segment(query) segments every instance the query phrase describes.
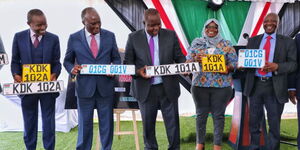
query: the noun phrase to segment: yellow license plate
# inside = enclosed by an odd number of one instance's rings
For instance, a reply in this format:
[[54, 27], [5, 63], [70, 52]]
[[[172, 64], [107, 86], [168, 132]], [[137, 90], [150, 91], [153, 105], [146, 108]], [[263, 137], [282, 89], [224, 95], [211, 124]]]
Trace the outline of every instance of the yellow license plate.
[[22, 68], [22, 81], [25, 82], [33, 82], [46, 81], [50, 81], [51, 69], [50, 64], [24, 64]]
[[202, 60], [202, 71], [205, 72], [226, 72], [227, 68], [226, 67], [225, 59], [224, 55], [206, 55], [206, 57], [203, 57]]

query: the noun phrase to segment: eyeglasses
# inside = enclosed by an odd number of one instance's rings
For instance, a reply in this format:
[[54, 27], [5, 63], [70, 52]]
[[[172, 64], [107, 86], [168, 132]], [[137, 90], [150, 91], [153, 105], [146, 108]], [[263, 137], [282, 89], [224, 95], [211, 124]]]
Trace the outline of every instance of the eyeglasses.
[[206, 26], [207, 29], [218, 29], [218, 27], [216, 26]]

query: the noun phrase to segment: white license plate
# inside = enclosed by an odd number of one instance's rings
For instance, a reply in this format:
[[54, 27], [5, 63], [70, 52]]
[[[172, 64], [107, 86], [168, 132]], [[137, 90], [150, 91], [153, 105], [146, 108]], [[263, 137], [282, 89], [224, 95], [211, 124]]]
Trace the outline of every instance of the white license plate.
[[6, 95], [14, 95], [31, 94], [50, 93], [59, 92], [64, 90], [64, 84], [62, 80], [58, 80], [60, 81], [39, 82], [32, 82], [14, 83], [4, 83], [3, 86], [3, 94]]
[[146, 75], [151, 76], [161, 76], [170, 75], [186, 73], [198, 72], [200, 71], [199, 64], [198, 62], [194, 62], [192, 63], [188, 63], [172, 64], [166, 65], [152, 66], [148, 66], [146, 69]]
[[9, 64], [8, 58], [7, 54], [1, 53], [0, 56], [0, 65], [4, 65], [5, 63], [5, 65]]
[[84, 74], [99, 75], [104, 75], [108, 74], [117, 75], [134, 75], [135, 73], [135, 66], [133, 65], [107, 65], [89, 64], [82, 64], [82, 69], [80, 70], [80, 74]]
[[263, 68], [265, 64], [265, 50], [263, 49], [241, 49], [239, 50], [238, 63], [238, 67], [247, 68]]

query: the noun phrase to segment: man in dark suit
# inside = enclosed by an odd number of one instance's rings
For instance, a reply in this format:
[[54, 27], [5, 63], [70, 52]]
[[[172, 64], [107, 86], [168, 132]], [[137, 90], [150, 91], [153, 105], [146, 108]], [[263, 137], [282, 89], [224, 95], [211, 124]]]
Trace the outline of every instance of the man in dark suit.
[[132, 84], [132, 96], [137, 98], [143, 122], [144, 138], [145, 150], [153, 150], [158, 149], [158, 147], [155, 135], [155, 126], [158, 109], [161, 109], [166, 128], [169, 144], [169, 149], [171, 150], [180, 149], [178, 103], [178, 99], [180, 92], [179, 82], [176, 75], [171, 76], [155, 77], [151, 78], [145, 74], [145, 70], [146, 66], [160, 65], [177, 63], [181, 63], [185, 62], [185, 56], [183, 55], [179, 46], [178, 40], [175, 32], [161, 28], [161, 24], [160, 15], [156, 9], [147, 9], [144, 14], [144, 19], [145, 29], [134, 32], [129, 35], [126, 47], [125, 58], [125, 64], [134, 64], [136, 68], [136, 76], [134, 76]]
[[93, 116], [94, 108], [96, 108], [98, 113], [100, 135], [102, 147], [103, 150], [110, 150], [112, 145], [113, 135], [113, 103], [114, 87], [113, 89], [114, 81], [113, 76], [109, 75], [80, 75], [81, 64], [120, 64], [121, 62], [114, 34], [107, 30], [101, 28], [101, 23], [100, 18], [96, 10], [92, 7], [88, 7], [83, 10], [81, 14], [83, 25], [84, 23], [84, 28], [74, 34], [70, 35], [67, 50], [64, 61], [64, 66], [69, 73], [73, 75], [77, 75], [76, 83], [76, 93], [78, 98], [77, 100], [79, 116], [79, 121], [77, 145], [77, 150], [84, 150], [91, 149], [92, 145], [93, 131]]
[[[38, 9], [33, 9], [28, 12], [27, 17], [27, 23], [30, 27], [30, 29], [16, 33], [13, 40], [12, 54], [11, 67], [11, 72], [13, 76], [15, 82], [22, 82], [22, 64], [51, 64], [51, 75], [50, 80], [53, 81], [57, 79], [61, 70], [59, 37], [51, 33], [46, 32], [47, 24], [46, 18], [42, 11]], [[43, 132], [43, 140], [44, 148], [48, 150], [54, 150], [55, 144], [55, 105], [56, 97], [58, 97], [59, 93], [51, 93], [49, 94], [40, 94], [24, 95], [20, 96], [24, 123], [24, 141], [27, 149], [32, 150], [36, 149], [37, 138], [38, 122], [38, 102], [40, 102], [41, 110], [42, 114]]]
[[[0, 38], [0, 54], [6, 53], [5, 52], [4, 46], [3, 43], [1, 37]], [[1, 69], [3, 66], [4, 65], [0, 65], [0, 71]]]
[[[1, 37], [0, 38], [0, 54], [6, 53], [5, 52], [5, 51]], [[3, 65], [0, 65], [0, 71], [2, 69]], [[0, 94], [2, 91], [2, 89], [0, 85]]]
[[[297, 100], [300, 100], [300, 71], [299, 66], [297, 70], [297, 71], [293, 73], [289, 76], [289, 84], [288, 82], [289, 90], [289, 97], [291, 101], [293, 104], [297, 104], [297, 109], [298, 123], [298, 135], [297, 140], [298, 146], [298, 150], [300, 150], [300, 118], [299, 120], [300, 114], [300, 106], [299, 102], [297, 103]], [[295, 37], [295, 41], [297, 49], [297, 56], [298, 66], [300, 63], [300, 33], [298, 33]]]
[[271, 13], [264, 18], [263, 26], [266, 33], [250, 38], [247, 45], [247, 49], [265, 49], [266, 55], [266, 65], [261, 69], [248, 69], [247, 71], [245, 84], [244, 95], [249, 96], [250, 106], [250, 122], [251, 144], [250, 149], [259, 149], [260, 133], [260, 126], [264, 115], [264, 111], [263, 107], [265, 106], [267, 113], [269, 127], [269, 131], [266, 146], [271, 150], [279, 150], [280, 144], [280, 121], [284, 106], [284, 103], [288, 102], [287, 82], [287, 77], [288, 73], [293, 72], [297, 68], [296, 55], [296, 47], [294, 42], [291, 38], [281, 35], [275, 33], [276, 29], [279, 22], [279, 18], [277, 14]]

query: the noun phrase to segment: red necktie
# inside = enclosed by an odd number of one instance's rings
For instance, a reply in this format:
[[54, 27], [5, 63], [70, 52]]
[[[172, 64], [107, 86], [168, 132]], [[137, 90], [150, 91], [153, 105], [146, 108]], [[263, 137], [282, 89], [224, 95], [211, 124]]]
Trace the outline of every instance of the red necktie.
[[35, 34], [34, 35], [35, 39], [33, 44], [35, 48], [37, 48], [39, 44], [39, 40], [38, 39], [39, 35]]
[[[270, 40], [273, 38], [269, 35], [268, 37], [267, 35], [267, 39], [265, 44], [263, 48], [265, 51], [265, 62], [268, 62], [269, 58], [270, 48], [271, 50], [271, 44]], [[258, 69], [258, 73], [264, 76], [265, 75], [268, 73], [260, 70], [262, 69]]]
[[95, 37], [95, 35], [91, 35], [91, 37], [90, 48], [95, 59], [97, 57], [98, 51], [98, 47]]

